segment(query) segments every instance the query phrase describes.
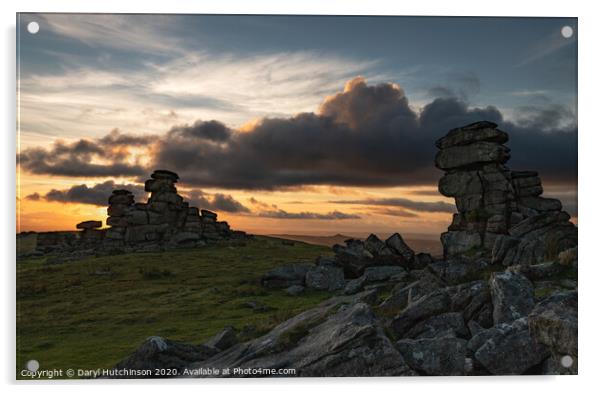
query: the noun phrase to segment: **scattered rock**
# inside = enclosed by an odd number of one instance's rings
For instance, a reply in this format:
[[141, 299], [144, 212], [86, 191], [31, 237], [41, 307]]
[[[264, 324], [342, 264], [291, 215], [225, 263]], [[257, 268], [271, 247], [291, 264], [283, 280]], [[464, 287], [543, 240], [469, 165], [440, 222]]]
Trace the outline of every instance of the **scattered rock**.
[[376, 235], [372, 234], [364, 241], [353, 239], [345, 241], [346, 245], [344, 246], [337, 244], [333, 247], [337, 264], [344, 269], [345, 277], [350, 278], [357, 278], [361, 276], [366, 268], [377, 266], [400, 266], [406, 269], [411, 269], [414, 261], [415, 254], [405, 243], [399, 234], [394, 234], [385, 242], [379, 239]]
[[247, 302], [243, 304], [244, 307], [249, 308], [250, 308], [255, 312], [261, 313], [271, 311], [272, 309], [273, 308], [269, 306], [261, 303], [253, 300]]
[[305, 279], [305, 283], [307, 287], [319, 290], [330, 291], [335, 291], [345, 287], [345, 281], [343, 269], [332, 266], [318, 265], [311, 268], [306, 274]]
[[235, 331], [233, 327], [229, 326], [221, 331], [203, 345], [220, 350], [225, 350], [237, 344], [238, 344], [238, 339]]
[[305, 287], [300, 285], [293, 285], [285, 289], [285, 292], [292, 296], [297, 296], [303, 293], [305, 289]]
[[282, 266], [266, 273], [261, 280], [262, 285], [268, 288], [287, 288], [296, 285], [301, 286], [305, 285], [305, 276], [312, 266], [299, 264], [300, 265], [292, 265]]

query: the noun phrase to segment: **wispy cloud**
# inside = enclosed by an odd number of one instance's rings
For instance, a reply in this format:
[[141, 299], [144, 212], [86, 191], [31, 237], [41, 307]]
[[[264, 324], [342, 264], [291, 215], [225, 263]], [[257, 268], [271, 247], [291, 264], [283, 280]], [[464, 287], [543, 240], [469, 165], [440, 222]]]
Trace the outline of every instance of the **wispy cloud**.
[[545, 96], [551, 93], [550, 92], [549, 90], [542, 89], [532, 90], [522, 89], [520, 90], [515, 90], [511, 92], [510, 91], [510, 95], [517, 97], [522, 97], [541, 96]]
[[528, 54], [515, 67], [522, 67], [544, 58], [572, 44], [576, 43], [576, 36], [569, 38], [563, 37], [559, 27], [558, 30], [551, 33], [544, 39], [540, 41], [535, 45], [528, 49]]
[[169, 15], [130, 15], [108, 14], [46, 14], [37, 16], [42, 24], [42, 29], [48, 28], [55, 33], [76, 40], [93, 47], [102, 47], [114, 49], [161, 54], [183, 53], [185, 50], [173, 33], [174, 26], [178, 26]]
[[167, 127], [200, 119], [218, 119], [233, 127], [241, 126], [250, 119], [268, 116], [289, 116], [299, 112], [315, 110], [325, 97], [338, 89], [347, 79], [358, 74], [370, 75], [376, 80], [381, 79], [372, 70], [376, 61], [360, 61], [312, 52], [295, 52], [247, 56], [227, 54], [213, 55], [206, 53], [189, 54], [162, 62], [146, 63], [143, 67], [124, 74], [118, 70], [111, 71], [89, 66], [70, 68], [54, 74], [35, 74], [24, 77], [21, 83], [20, 102], [23, 122], [21, 126], [24, 144], [35, 140], [41, 134], [60, 135], [64, 138], [75, 138], [85, 132], [92, 136], [101, 135], [116, 125], [127, 131], [160, 133]]

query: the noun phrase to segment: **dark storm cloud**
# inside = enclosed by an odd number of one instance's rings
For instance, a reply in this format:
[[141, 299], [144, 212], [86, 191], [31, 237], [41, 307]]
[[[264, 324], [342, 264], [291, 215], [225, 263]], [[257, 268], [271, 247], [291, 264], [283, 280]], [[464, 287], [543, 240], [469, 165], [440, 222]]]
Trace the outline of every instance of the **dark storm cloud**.
[[[41, 174], [58, 174], [66, 176], [125, 176], [146, 175], [155, 168], [173, 168], [187, 186], [232, 189], [263, 189], [270, 190], [311, 185], [373, 186], [434, 185], [443, 174], [432, 165], [436, 152], [435, 141], [453, 128], [482, 120], [492, 121], [509, 133], [512, 152], [511, 168], [538, 170], [545, 181], [576, 180], [577, 136], [574, 115], [561, 106], [525, 108], [515, 122], [506, 121], [497, 107], [472, 108], [462, 99], [450, 93], [434, 99], [417, 112], [410, 107], [404, 92], [396, 85], [388, 83], [371, 86], [359, 77], [348, 82], [342, 92], [327, 98], [316, 113], [302, 113], [289, 118], [264, 118], [246, 132], [234, 131], [218, 121], [198, 121], [192, 125], [174, 127], [159, 139], [134, 141], [143, 145], [152, 143], [150, 165], [145, 168], [137, 164], [125, 164], [115, 159], [109, 165], [91, 164], [89, 160], [109, 150], [113, 157], [122, 157], [124, 146], [118, 144], [126, 138], [118, 132], [109, 138], [56, 145], [49, 149], [27, 149], [21, 155], [21, 164], [26, 171]], [[478, 83], [469, 74], [457, 83], [465, 89], [478, 89]]]
[[239, 202], [235, 200], [232, 196], [218, 193], [213, 196], [212, 205], [214, 209], [227, 212], [249, 212], [250, 210]]
[[270, 211], [265, 211], [258, 213], [259, 217], [269, 218], [284, 219], [302, 219], [325, 220], [334, 220], [357, 219], [361, 218], [359, 215], [343, 213], [336, 210], [328, 213], [302, 212], [295, 213], [286, 211], [281, 209]]
[[428, 212], [434, 212], [455, 213], [456, 211], [455, 205], [443, 201], [429, 202], [416, 201], [404, 198], [382, 198], [380, 199], [368, 199], [348, 200], [330, 201], [330, 203], [341, 204], [363, 205], [380, 206], [395, 206], [415, 211]]
[[466, 101], [470, 97], [480, 92], [480, 80], [473, 72], [456, 72], [447, 74], [447, 82], [443, 85], [436, 85], [428, 89], [428, 95], [433, 98], [453, 98], [458, 97]]
[[[18, 155], [18, 161], [22, 168], [30, 173], [61, 176], [76, 177], [138, 176], [148, 172], [142, 165], [125, 163], [121, 162], [129, 155], [129, 146], [148, 146], [156, 140], [156, 136], [137, 136], [120, 133], [117, 129], [99, 139], [83, 139], [70, 143], [58, 140], [49, 148], [27, 148]], [[94, 163], [93, 159], [108, 160], [110, 163]]]
[[186, 125], [173, 127], [169, 132], [170, 136], [176, 136], [184, 138], [197, 139], [219, 142], [223, 142], [229, 139], [232, 131], [224, 125], [224, 124], [214, 120], [210, 121], [202, 121], [198, 120], [192, 126]]
[[110, 180], [90, 187], [86, 184], [76, 185], [64, 190], [53, 189], [43, 196], [37, 193], [32, 194], [27, 196], [27, 199], [36, 200], [44, 199], [51, 202], [72, 203], [90, 204], [94, 205], [103, 206], [107, 205], [109, 197], [114, 189], [126, 189], [130, 191], [134, 194], [136, 200], [140, 201], [144, 200], [146, 195], [143, 186], [132, 184], [117, 184]]
[[250, 209], [245, 206], [230, 195], [218, 193], [214, 194], [209, 194], [199, 190], [193, 190], [185, 194], [186, 199], [189, 200], [190, 204], [201, 209], [215, 210], [232, 213], [249, 213]]

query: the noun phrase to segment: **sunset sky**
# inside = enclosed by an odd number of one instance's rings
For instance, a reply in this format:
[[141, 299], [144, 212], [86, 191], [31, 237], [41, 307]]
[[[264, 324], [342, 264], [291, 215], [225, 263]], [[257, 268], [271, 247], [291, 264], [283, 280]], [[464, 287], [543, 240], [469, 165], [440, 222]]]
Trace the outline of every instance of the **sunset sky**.
[[[181, 175], [178, 190], [194, 205], [215, 211], [233, 227], [254, 233], [345, 234], [387, 233], [438, 234], [449, 225], [454, 202], [437, 193], [437, 181], [443, 174], [434, 167], [435, 141], [453, 128], [479, 120], [490, 120], [509, 133], [512, 157], [507, 165], [514, 170], [539, 170], [547, 196], [559, 198], [576, 221], [577, 207], [577, 19], [538, 18], [338, 17], [146, 15], [20, 14], [18, 21], [18, 142], [18, 231], [72, 230], [78, 222], [88, 219], [106, 220], [106, 202], [113, 188], [129, 188], [144, 202], [143, 182], [156, 169], [169, 169]], [[26, 24], [35, 20], [41, 28], [37, 34], [28, 33]], [[565, 25], [573, 28], [573, 36], [566, 38], [560, 33]]]

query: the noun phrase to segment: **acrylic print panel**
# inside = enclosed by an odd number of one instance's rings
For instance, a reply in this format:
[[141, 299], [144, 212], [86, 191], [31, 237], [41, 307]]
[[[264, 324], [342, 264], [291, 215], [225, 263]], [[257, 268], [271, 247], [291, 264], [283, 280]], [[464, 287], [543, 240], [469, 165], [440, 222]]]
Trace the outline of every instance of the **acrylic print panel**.
[[577, 19], [551, 18], [49, 14], [26, 13], [17, 16], [18, 85], [17, 344], [17, 379], [383, 376], [577, 374]]

